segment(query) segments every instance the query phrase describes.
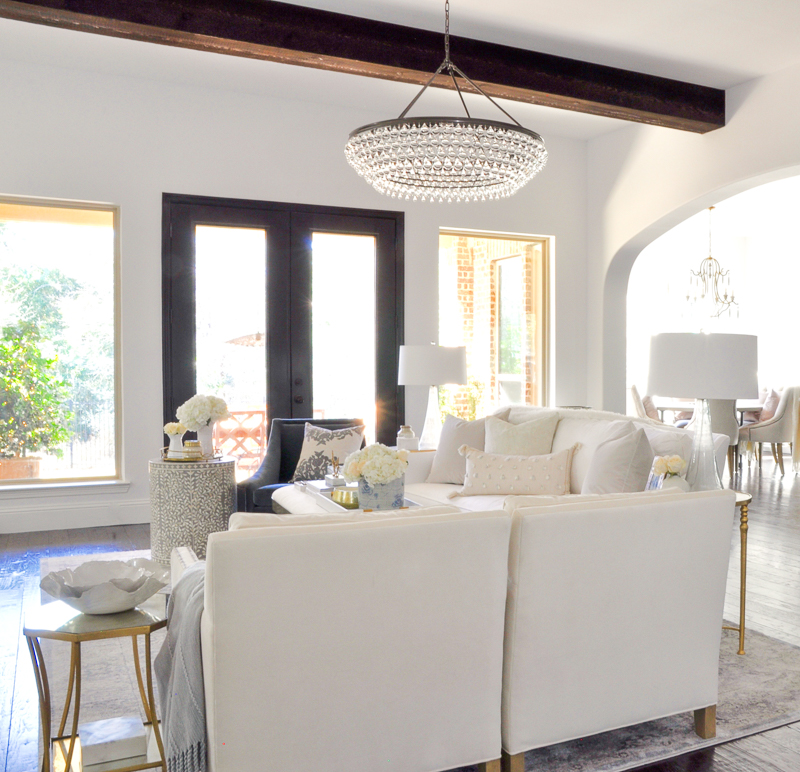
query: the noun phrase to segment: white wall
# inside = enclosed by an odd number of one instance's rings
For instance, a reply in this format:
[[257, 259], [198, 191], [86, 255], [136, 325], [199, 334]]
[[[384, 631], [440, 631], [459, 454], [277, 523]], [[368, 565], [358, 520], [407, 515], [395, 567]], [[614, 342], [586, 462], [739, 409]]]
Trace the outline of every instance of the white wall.
[[702, 136], [645, 126], [633, 126], [590, 140], [588, 151], [588, 352], [588, 405], [625, 412], [625, 303], [628, 274], [635, 258], [648, 243], [689, 216], [726, 197], [771, 180], [796, 174], [800, 163], [800, 65], [728, 90], [728, 126]]
[[[164, 192], [406, 211], [406, 343], [422, 343], [437, 339], [437, 273], [439, 227], [555, 235], [555, 312], [557, 384], [552, 400], [556, 404], [586, 404], [586, 267], [586, 142], [552, 136], [546, 137], [551, 160], [540, 176], [514, 198], [502, 202], [462, 205], [405, 204], [379, 196], [346, 165], [342, 150], [350, 129], [376, 119], [372, 112], [300, 101], [237, 91], [233, 88], [201, 86], [164, 79], [120, 75], [86, 61], [72, 70], [38, 62], [36, 51], [25, 50], [24, 59], [3, 59], [3, 36], [13, 35], [19, 23], [0, 19], [0, 148], [0, 194], [114, 203], [121, 207], [122, 418], [124, 479], [131, 485], [116, 492], [81, 493], [0, 491], [0, 532], [9, 532], [149, 521], [147, 462], [162, 445], [161, 326], [161, 197]], [[420, 426], [425, 408], [424, 388], [408, 394], [407, 421]], [[213, 69], [209, 54], [172, 50], [169, 57]], [[108, 39], [103, 46], [117, 46], [146, 45]], [[79, 47], [84, 34], [62, 32]]]

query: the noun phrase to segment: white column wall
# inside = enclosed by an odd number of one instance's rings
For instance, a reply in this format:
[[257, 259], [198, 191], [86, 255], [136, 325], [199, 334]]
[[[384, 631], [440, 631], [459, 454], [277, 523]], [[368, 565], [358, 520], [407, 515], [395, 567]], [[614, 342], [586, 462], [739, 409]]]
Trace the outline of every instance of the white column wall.
[[[410, 204], [379, 196], [347, 166], [342, 150], [350, 129], [376, 119], [371, 112], [244, 93], [217, 84], [215, 88], [102, 72], [88, 60], [81, 69], [66, 69], [49, 64], [4, 60], [0, 45], [0, 148], [0, 194], [114, 203], [121, 208], [121, 246], [122, 441], [124, 478], [131, 485], [117, 493], [0, 490], [0, 533], [150, 521], [147, 463], [162, 445], [161, 306], [161, 208], [163, 192], [405, 211], [405, 341], [416, 344], [438, 339], [437, 286], [438, 232], [440, 227], [551, 235], [555, 237], [555, 349], [552, 363], [557, 376], [553, 404], [586, 404], [586, 142], [546, 136], [551, 159], [539, 178], [508, 201], [465, 205]], [[407, 420], [420, 426], [425, 408], [425, 389], [407, 390]], [[2, 20], [4, 32], [15, 23]], [[185, 56], [213, 56], [186, 51]]]
[[800, 67], [795, 67], [741, 85], [727, 92], [728, 125], [703, 136], [646, 126], [633, 126], [590, 140], [588, 152], [588, 328], [588, 405], [625, 412], [625, 300], [630, 267], [644, 246], [681, 221], [712, 204], [751, 187], [797, 173], [800, 162]]

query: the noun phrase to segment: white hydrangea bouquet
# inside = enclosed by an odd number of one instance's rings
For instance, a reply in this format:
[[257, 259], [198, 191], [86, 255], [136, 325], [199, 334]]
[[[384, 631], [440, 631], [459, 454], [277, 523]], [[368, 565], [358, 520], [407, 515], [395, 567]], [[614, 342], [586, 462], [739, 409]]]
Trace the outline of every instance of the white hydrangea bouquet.
[[408, 452], [404, 450], [394, 450], [377, 442], [351, 454], [346, 458], [343, 469], [343, 475], [348, 482], [354, 482], [364, 479], [371, 485], [384, 484], [403, 477], [408, 465]]
[[176, 412], [177, 418], [188, 430], [195, 431], [212, 424], [217, 421], [225, 419], [230, 416], [226, 402], [219, 397], [197, 394], [181, 405]]
[[681, 475], [686, 468], [687, 464], [685, 460], [680, 455], [674, 455], [670, 456], [659, 456], [654, 459], [653, 468], [654, 474], [659, 475], [674, 476]]
[[165, 434], [171, 437], [174, 436], [181, 436], [187, 431], [187, 427], [184, 424], [176, 422], [168, 422], [163, 428]]
[[358, 482], [358, 506], [365, 511], [396, 509], [405, 506], [404, 491], [404, 477], [408, 464], [408, 452], [404, 450], [393, 450], [379, 442], [350, 454], [346, 459], [343, 468], [343, 476], [347, 482]]

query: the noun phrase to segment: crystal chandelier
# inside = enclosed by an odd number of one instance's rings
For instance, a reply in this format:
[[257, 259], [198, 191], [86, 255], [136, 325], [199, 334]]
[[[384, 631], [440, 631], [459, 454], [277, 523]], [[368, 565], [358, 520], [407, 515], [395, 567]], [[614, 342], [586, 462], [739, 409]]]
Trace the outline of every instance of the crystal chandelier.
[[690, 271], [690, 288], [686, 299], [695, 307], [698, 303], [713, 302], [713, 309], [711, 316], [718, 319], [726, 311], [730, 317], [732, 309], [736, 307], [738, 317], [738, 304], [735, 300], [733, 291], [730, 287], [730, 272], [722, 269], [720, 263], [712, 256], [711, 241], [711, 222], [713, 206], [709, 208], [709, 255], [701, 263], [698, 271]]
[[[449, 40], [449, 0], [445, 2], [445, 57], [443, 62], [398, 118], [362, 126], [351, 133], [344, 153], [351, 166], [379, 192], [394, 197], [426, 201], [471, 201], [504, 198], [512, 195], [534, 177], [544, 166], [548, 155], [540, 134], [523, 127], [505, 110], [460, 70], [450, 59]], [[433, 117], [405, 118], [408, 112], [438, 75], [444, 71], [451, 77], [467, 117]], [[514, 124], [472, 118], [466, 105], [456, 75], [461, 77], [509, 118]]]

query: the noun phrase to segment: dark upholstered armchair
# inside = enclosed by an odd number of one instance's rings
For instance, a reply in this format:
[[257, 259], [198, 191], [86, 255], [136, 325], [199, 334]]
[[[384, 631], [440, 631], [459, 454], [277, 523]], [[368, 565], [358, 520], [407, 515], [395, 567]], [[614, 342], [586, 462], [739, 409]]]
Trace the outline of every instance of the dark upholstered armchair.
[[296, 468], [303, 445], [305, 424], [309, 423], [330, 430], [340, 429], [363, 425], [363, 420], [357, 419], [276, 418], [272, 420], [265, 458], [258, 470], [253, 476], [239, 483], [237, 487], [237, 503], [239, 511], [257, 512], [272, 512], [272, 495], [275, 490], [288, 484]]

